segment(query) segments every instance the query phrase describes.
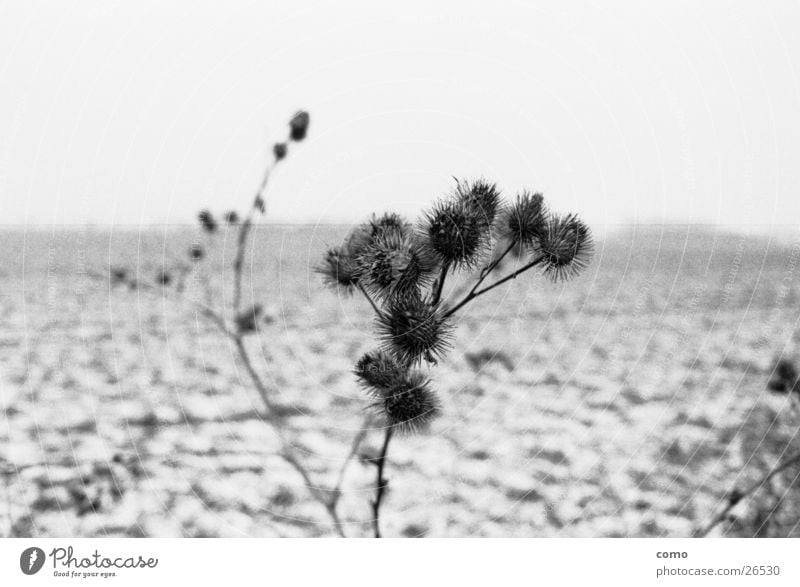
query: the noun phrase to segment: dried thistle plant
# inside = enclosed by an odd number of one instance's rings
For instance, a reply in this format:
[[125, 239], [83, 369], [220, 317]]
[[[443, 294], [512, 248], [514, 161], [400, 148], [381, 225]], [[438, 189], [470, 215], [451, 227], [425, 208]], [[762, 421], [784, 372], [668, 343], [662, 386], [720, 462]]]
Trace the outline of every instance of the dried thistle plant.
[[[231, 269], [233, 273], [232, 300], [229, 307], [213, 308], [211, 293], [207, 286], [204, 300], [189, 300], [198, 315], [208, 319], [222, 334], [230, 339], [266, 409], [263, 420], [274, 429], [281, 444], [280, 456], [300, 475], [312, 498], [323, 506], [336, 532], [344, 537], [344, 526], [338, 512], [343, 483], [347, 468], [354, 462], [365, 433], [361, 431], [355, 435], [350, 449], [336, 473], [336, 483], [330, 487], [316, 479], [304, 461], [303, 449], [291, 440], [292, 429], [287, 417], [293, 410], [277, 401], [267, 381], [256, 369], [245, 341], [247, 336], [257, 331], [264, 316], [262, 304], [245, 305], [243, 298], [243, 267], [252, 227], [258, 215], [263, 215], [266, 210], [265, 192], [271, 174], [276, 165], [287, 159], [291, 144], [306, 139], [311, 118], [306, 111], [299, 111], [289, 120], [287, 137], [273, 146], [272, 159], [266, 168], [251, 205], [243, 215], [233, 209], [222, 214], [222, 221], [229, 227], [237, 231], [235, 241], [236, 245]], [[215, 247], [221, 232], [221, 223], [210, 210], [204, 209], [196, 215], [206, 239], [204, 244], [194, 243], [187, 252], [188, 261], [178, 261], [169, 267], [164, 266], [155, 275], [152, 283], [137, 280], [124, 268], [112, 268], [108, 276], [90, 274], [94, 277], [109, 281], [110, 286], [127, 285], [130, 290], [149, 290], [164, 294], [170, 291], [181, 292], [186, 277], [194, 267], [208, 259], [208, 250]], [[386, 238], [386, 250], [392, 253], [395, 241], [389, 224], [383, 224], [385, 219], [375, 219], [375, 224], [371, 228], [370, 239]], [[338, 282], [359, 281], [364, 277], [350, 275], [351, 267], [344, 263], [336, 278]], [[375, 260], [376, 268], [386, 261], [378, 256]], [[393, 410], [402, 412], [403, 406], [398, 404]], [[329, 259], [332, 266], [337, 264], [337, 259]], [[388, 260], [389, 267], [394, 261]]]
[[[328, 249], [318, 270], [330, 286], [343, 293], [361, 292], [375, 311], [374, 330], [382, 344], [357, 360], [354, 372], [384, 426], [384, 439], [379, 456], [373, 461], [376, 466], [375, 496], [372, 502], [374, 536], [380, 537], [380, 511], [387, 484], [384, 474], [390, 442], [394, 434], [413, 434], [427, 430], [442, 410], [433, 382], [423, 369], [437, 364], [452, 348], [453, 316], [472, 300], [536, 267], [551, 281], [569, 280], [587, 267], [593, 252], [591, 230], [575, 215], [550, 214], [540, 193], [522, 192], [513, 202], [504, 202], [496, 185], [481, 179], [476, 181], [457, 181], [452, 193], [436, 202], [414, 225], [395, 213], [375, 216], [353, 230], [340, 246]], [[480, 268], [474, 284], [460, 299], [444, 300], [443, 293], [447, 277], [458, 272], [472, 272]], [[502, 276], [497, 275], [509, 253], [523, 260], [520, 267]]]

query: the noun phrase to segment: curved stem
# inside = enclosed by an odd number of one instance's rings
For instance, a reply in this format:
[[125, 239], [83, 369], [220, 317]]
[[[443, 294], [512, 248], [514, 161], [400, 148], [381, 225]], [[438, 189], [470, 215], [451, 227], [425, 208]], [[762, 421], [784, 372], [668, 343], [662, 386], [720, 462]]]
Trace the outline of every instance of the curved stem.
[[721, 511], [705, 526], [697, 530], [693, 533], [693, 537], [705, 537], [718, 525], [725, 520], [732, 509], [742, 500], [749, 497], [771, 480], [774, 477], [791, 466], [800, 463], [800, 452], [797, 452], [782, 463], [776, 466], [758, 481], [736, 496], [736, 499], [730, 499], [725, 508]]
[[384, 442], [379, 456], [376, 462], [377, 469], [376, 488], [376, 492], [375, 499], [372, 504], [374, 537], [381, 538], [380, 525], [380, 510], [388, 481], [384, 476], [384, 471], [390, 442], [392, 437], [393, 427], [388, 425], [385, 433]]

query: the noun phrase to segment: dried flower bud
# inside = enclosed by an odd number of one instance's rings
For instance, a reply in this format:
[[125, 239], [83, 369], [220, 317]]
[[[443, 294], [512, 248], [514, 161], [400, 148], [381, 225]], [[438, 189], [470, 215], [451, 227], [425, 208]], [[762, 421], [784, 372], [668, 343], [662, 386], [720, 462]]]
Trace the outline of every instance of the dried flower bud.
[[542, 256], [544, 271], [553, 281], [568, 279], [575, 276], [587, 267], [593, 253], [593, 242], [590, 229], [575, 215], [571, 214], [564, 217], [554, 216], [548, 220], [545, 231], [539, 241], [538, 251]]
[[481, 179], [473, 182], [457, 182], [456, 192], [457, 198], [461, 200], [464, 206], [472, 212], [486, 227], [490, 227], [494, 222], [501, 203], [501, 197], [496, 185]]
[[228, 211], [225, 215], [225, 219], [226, 223], [231, 224], [229, 225], [237, 224], [239, 220], [239, 216], [237, 212], [234, 210], [230, 210], [232, 211]]
[[156, 278], [156, 282], [164, 286], [168, 286], [172, 281], [172, 277], [170, 273], [166, 270], [162, 270], [157, 274]]
[[374, 238], [372, 243], [365, 247], [364, 252], [358, 257], [358, 277], [360, 282], [372, 293], [378, 297], [384, 299], [414, 295], [418, 296], [419, 289], [430, 281], [435, 264], [427, 250], [419, 245], [413, 235], [404, 235], [392, 229], [386, 229]]
[[500, 227], [502, 233], [511, 243], [518, 243], [526, 247], [531, 247], [538, 243], [546, 231], [547, 225], [547, 214], [542, 194], [538, 193], [532, 194], [524, 191], [505, 212]]
[[389, 354], [381, 350], [367, 352], [357, 362], [354, 371], [361, 384], [370, 389], [377, 390], [386, 389], [390, 387], [401, 379], [405, 371]]
[[254, 200], [253, 207], [259, 211], [260, 213], [264, 214], [266, 210], [266, 206], [265, 201], [261, 195], [258, 195]]
[[279, 161], [285, 158], [288, 152], [288, 148], [286, 143], [276, 143], [273, 147], [273, 152], [275, 160]]
[[308, 112], [300, 110], [296, 113], [289, 122], [291, 139], [294, 141], [302, 141], [306, 136], [310, 120], [310, 116]]
[[432, 210], [426, 213], [422, 228], [424, 241], [438, 260], [455, 268], [472, 268], [478, 264], [490, 245], [490, 228], [485, 221], [485, 215], [474, 207], [465, 205], [463, 201], [452, 198], [437, 203]]
[[421, 373], [410, 373], [391, 387], [383, 391], [381, 399], [376, 405], [380, 410], [386, 419], [387, 425], [391, 426], [401, 433], [411, 434], [425, 429], [440, 414], [441, 406], [436, 394], [430, 389], [429, 382]]
[[418, 297], [411, 296], [392, 300], [387, 311], [377, 317], [377, 327], [383, 341], [385, 350], [403, 365], [409, 366], [423, 359], [433, 362], [448, 350], [452, 328], [437, 309], [430, 306]]
[[208, 233], [212, 233], [216, 232], [217, 228], [217, 223], [213, 216], [209, 210], [203, 210], [197, 215], [203, 229]]
[[189, 250], [189, 254], [190, 258], [194, 261], [199, 261], [204, 257], [205, 253], [203, 247], [195, 243]]

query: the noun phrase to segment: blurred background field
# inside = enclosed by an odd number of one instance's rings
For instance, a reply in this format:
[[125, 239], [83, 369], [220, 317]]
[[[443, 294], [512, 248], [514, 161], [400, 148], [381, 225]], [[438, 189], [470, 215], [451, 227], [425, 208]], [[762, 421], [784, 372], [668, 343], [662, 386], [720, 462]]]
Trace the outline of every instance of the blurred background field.
[[[747, 485], [799, 445], [797, 416], [789, 398], [766, 390], [777, 358], [799, 359], [800, 246], [797, 232], [770, 238], [711, 227], [677, 225], [612, 227], [598, 238], [596, 255], [588, 271], [574, 282], [558, 286], [529, 274], [476, 301], [459, 319], [454, 349], [432, 374], [445, 410], [428, 434], [394, 442], [388, 468], [390, 491], [382, 513], [386, 536], [685, 536], [721, 506], [733, 484]], [[235, 231], [224, 231], [214, 239], [214, 252], [188, 277], [186, 289], [131, 290], [91, 276], [121, 266], [143, 283], [154, 284], [158, 272], [185, 258], [191, 243], [211, 243], [194, 228], [150, 227], [144, 230], [82, 227], [71, 229], [3, 230], [0, 264], [0, 461], [6, 486], [0, 488], [0, 535], [32, 536], [310, 536], [331, 534], [323, 509], [309, 498], [301, 478], [278, 457], [274, 433], [261, 420], [262, 406], [231, 345], [186, 302], [203, 296], [203, 282], [211, 285], [212, 305], [229, 304]], [[357, 356], [379, 344], [368, 333], [372, 314], [362, 298], [341, 296], [325, 288], [314, 269], [327, 246], [340, 243], [349, 227], [258, 225], [246, 265], [245, 301], [264, 305], [265, 316], [247, 342], [276, 396], [290, 409], [295, 441], [320, 479], [330, 482], [369, 403], [350, 371]], [[800, 536], [799, 468], [778, 476], [715, 532], [733, 535]], [[343, 512], [351, 535], [368, 534], [372, 468], [357, 463], [348, 472]], [[363, 449], [367, 457], [376, 451], [381, 434], [372, 433]]]

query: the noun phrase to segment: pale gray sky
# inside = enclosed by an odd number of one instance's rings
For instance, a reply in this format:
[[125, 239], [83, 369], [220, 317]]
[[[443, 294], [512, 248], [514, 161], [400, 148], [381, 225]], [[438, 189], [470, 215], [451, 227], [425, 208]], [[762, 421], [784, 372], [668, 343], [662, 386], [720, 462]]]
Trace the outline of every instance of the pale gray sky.
[[735, 224], [798, 223], [800, 217], [800, 6], [797, 1], [751, 2], [425, 2], [197, 2], [129, 1], [41, 2], [0, 0], [0, 193], [3, 224], [191, 222], [198, 208], [246, 207], [274, 140], [283, 134], [285, 121], [300, 106], [313, 114], [309, 140], [294, 150], [271, 184], [268, 207], [272, 220], [317, 222], [356, 219], [372, 211], [393, 208], [412, 214], [451, 186], [451, 176], [488, 176], [511, 193], [524, 187], [543, 191], [556, 209], [578, 211], [594, 223], [684, 221]]

